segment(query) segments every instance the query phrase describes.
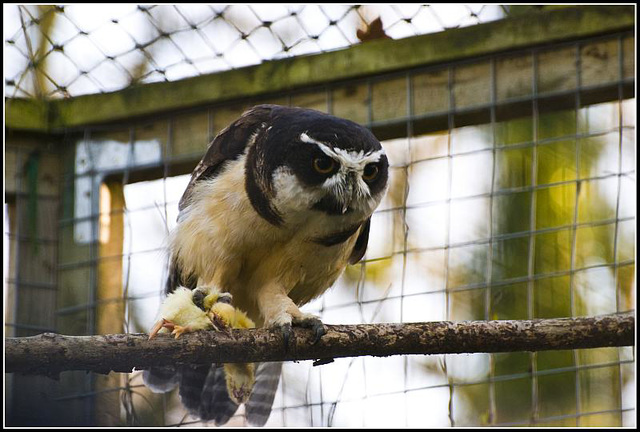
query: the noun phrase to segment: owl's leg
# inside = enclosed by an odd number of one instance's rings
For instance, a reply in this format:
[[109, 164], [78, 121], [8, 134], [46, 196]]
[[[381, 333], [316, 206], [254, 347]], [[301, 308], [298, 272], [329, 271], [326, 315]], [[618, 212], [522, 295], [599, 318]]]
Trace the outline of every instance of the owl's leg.
[[192, 299], [194, 304], [200, 308], [201, 310], [206, 311], [206, 308], [204, 304], [205, 298], [210, 294], [218, 294], [217, 302], [232, 304], [232, 298], [233, 298], [231, 294], [227, 292], [222, 292], [212, 284], [198, 286], [192, 290], [193, 292]]
[[292, 326], [299, 326], [312, 329], [314, 334], [314, 344], [326, 333], [326, 331], [322, 322], [316, 315], [301, 312], [295, 304], [288, 296], [283, 288], [276, 283], [271, 283], [263, 287], [260, 291], [258, 297], [258, 303], [261, 313], [265, 319], [265, 326], [278, 328], [282, 331], [285, 344], [285, 347], [288, 347]]

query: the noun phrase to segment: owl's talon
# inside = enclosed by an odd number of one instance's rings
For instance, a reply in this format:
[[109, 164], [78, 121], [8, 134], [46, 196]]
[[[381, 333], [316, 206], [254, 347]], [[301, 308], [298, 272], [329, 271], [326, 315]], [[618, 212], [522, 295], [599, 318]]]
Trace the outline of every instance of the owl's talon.
[[217, 302], [229, 304], [232, 304], [233, 297], [232, 294], [228, 293], [229, 292], [225, 292], [219, 294]]
[[204, 303], [204, 298], [206, 297], [207, 293], [203, 290], [199, 288], [197, 288], [193, 290], [192, 300], [195, 305], [200, 309], [204, 311], [205, 310]]
[[320, 340], [322, 336], [326, 334], [326, 330], [323, 324], [319, 319], [318, 323], [313, 325], [312, 329], [314, 333], [314, 338], [312, 342], [314, 345]]
[[324, 325], [320, 319], [314, 315], [309, 314], [305, 314], [299, 318], [294, 319], [293, 323], [302, 327], [311, 329], [314, 335], [313, 339], [312, 344], [316, 344], [326, 332]]
[[283, 335], [284, 347], [286, 353], [289, 349], [289, 344], [291, 337], [292, 331], [292, 327], [291, 323], [287, 323], [280, 326], [280, 329]]
[[224, 320], [221, 316], [216, 313], [212, 312], [211, 314], [210, 312], [209, 318], [211, 319], [212, 325], [215, 331], [223, 331], [229, 333], [230, 333], [230, 328], [231, 328]]

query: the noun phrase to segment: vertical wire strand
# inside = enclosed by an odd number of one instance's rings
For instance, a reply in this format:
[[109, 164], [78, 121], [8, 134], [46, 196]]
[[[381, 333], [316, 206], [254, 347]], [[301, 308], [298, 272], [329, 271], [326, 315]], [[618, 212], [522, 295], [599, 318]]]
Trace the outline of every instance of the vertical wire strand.
[[[580, 167], [581, 127], [581, 118], [580, 114], [581, 106], [581, 98], [580, 94], [582, 86], [582, 76], [581, 71], [582, 67], [581, 48], [581, 44], [577, 42], [575, 50], [577, 68], [576, 87], [574, 106], [575, 114], [575, 157], [576, 183], [571, 232], [570, 272], [569, 275], [570, 299], [570, 312], [571, 316], [576, 316], [576, 292], [575, 283], [576, 261], [577, 225], [580, 193], [581, 189]], [[578, 366], [580, 362], [578, 349], [572, 351], [573, 362], [576, 367], [575, 376], [575, 393], [576, 426], [580, 426], [581, 405], [580, 396], [580, 372]], [[588, 132], [589, 125], [587, 120], [585, 126]]]
[[[534, 315], [534, 282], [533, 278], [535, 270], [535, 241], [537, 193], [537, 159], [539, 119], [538, 104], [538, 81], [539, 77], [538, 64], [538, 59], [536, 53], [532, 52], [533, 75], [532, 86], [532, 142], [533, 140], [531, 171], [531, 184], [532, 188], [530, 206], [529, 246], [528, 257], [527, 284], [527, 313], [528, 319], [533, 319]], [[531, 424], [535, 424], [539, 416], [538, 391], [537, 364], [537, 353], [533, 351], [530, 355], [530, 368], [532, 372], [532, 390], [531, 395], [532, 401]]]
[[[129, 294], [131, 271], [131, 263], [133, 239], [133, 230], [124, 192], [124, 188], [129, 182], [131, 169], [135, 162], [136, 131], [135, 126], [131, 126], [129, 132], [129, 154], [122, 181], [122, 195], [123, 205], [121, 210], [123, 219], [127, 223], [129, 230], [129, 249], [126, 255], [127, 263], [127, 271], [124, 282], [123, 297], [123, 302], [126, 307], [125, 333], [129, 333], [132, 316], [133, 303], [129, 298]], [[136, 420], [135, 407], [133, 400], [133, 392], [131, 385], [132, 374], [125, 374], [125, 389], [123, 390], [127, 396], [126, 401], [125, 410], [127, 414], [127, 425], [135, 425]]]
[[[95, 334], [96, 299], [97, 281], [97, 273], [95, 264], [98, 256], [96, 248], [97, 244], [98, 229], [97, 224], [99, 220], [99, 191], [96, 190], [97, 179], [96, 178], [96, 166], [91, 144], [91, 132], [89, 128], [84, 128], [84, 145], [86, 146], [88, 156], [91, 161], [90, 174], [89, 176], [91, 184], [90, 191], [90, 216], [88, 220], [90, 226], [89, 249], [89, 258], [93, 264], [89, 266], [89, 280], [88, 303], [86, 304], [87, 314], [87, 334], [91, 335]], [[95, 424], [95, 374], [87, 374], [85, 380], [85, 392], [89, 393], [85, 400], [89, 424]]]
[[[409, 226], [407, 222], [407, 200], [410, 192], [409, 165], [403, 167], [405, 182], [405, 189], [403, 194], [402, 213], [402, 221], [404, 233], [403, 236], [403, 265], [401, 278], [400, 318], [400, 322], [404, 322], [404, 304], [408, 246]], [[413, 90], [411, 73], [407, 73], [405, 78], [406, 86], [406, 118], [407, 151], [411, 155], [411, 142], [413, 135]], [[407, 397], [408, 377], [408, 356], [403, 356], [404, 406], [405, 413], [404, 418], [406, 428], [408, 424]]]
[[16, 220], [15, 225], [16, 235], [15, 240], [15, 255], [14, 298], [14, 302], [12, 306], [13, 319], [17, 325], [17, 326], [13, 328], [13, 336], [18, 336], [18, 330], [21, 323], [17, 322], [19, 310], [21, 280], [22, 280], [20, 269], [21, 263], [20, 255], [21, 251], [21, 242], [23, 226], [21, 220], [23, 215], [21, 197], [23, 183], [25, 159], [23, 150], [17, 150], [16, 163], [19, 174], [16, 179], [16, 189], [18, 193], [16, 198], [15, 211], [15, 216]]
[[[164, 164], [164, 168], [166, 174], [168, 172], [169, 166], [168, 162], [174, 153], [173, 149], [174, 139], [174, 118], [172, 115], [168, 120], [166, 125], [167, 129], [167, 137], [165, 145]], [[169, 404], [169, 394], [165, 393], [162, 393], [163, 409], [162, 424], [165, 425], [167, 424], [167, 407]], [[165, 287], [161, 287], [159, 295], [160, 295], [161, 299], [167, 294]], [[167, 225], [168, 225], [168, 217], [167, 219]], [[166, 277], [169, 277], [168, 273]], [[169, 227], [167, 226], [167, 230]]]
[[[617, 186], [616, 199], [613, 246], [614, 281], [614, 285], [616, 301], [616, 313], [621, 311], [620, 289], [618, 289], [619, 279], [618, 254], [619, 218], [620, 199], [621, 195], [622, 165], [624, 118], [622, 106], [624, 95], [623, 85], [624, 75], [624, 49], [623, 36], [619, 35], [617, 40], [618, 52], [618, 84], [617, 88], [618, 94], [617, 108], [618, 114], [618, 149], [617, 172]], [[619, 390], [617, 394], [617, 405], [620, 409], [619, 420], [619, 426], [623, 426], [624, 421], [622, 409], [623, 407], [623, 378], [621, 362], [621, 351], [625, 348], [617, 348], [616, 352], [618, 360], [618, 380]]]
[[[496, 59], [492, 58], [490, 62], [490, 93], [491, 101], [490, 114], [492, 150], [491, 186], [489, 200], [489, 236], [487, 260], [485, 299], [485, 320], [491, 320], [492, 286], [493, 240], [493, 203], [493, 199], [495, 191], [496, 161], [496, 120], [497, 98]], [[494, 425], [497, 417], [497, 411], [495, 389], [495, 354], [489, 353], [489, 425]]]
[[[447, 142], [447, 191], [446, 198], [447, 202], [445, 236], [445, 270], [445, 315], [447, 320], [450, 319], [449, 279], [450, 267], [450, 217], [452, 181], [452, 169], [451, 142], [454, 125], [455, 97], [454, 96], [454, 66], [449, 66], [448, 71], [447, 85], [448, 91], [448, 102], [449, 106], [447, 116], [448, 127]], [[451, 427], [455, 427], [455, 419], [453, 409], [453, 405], [455, 385], [450, 377], [447, 362], [448, 355], [444, 354], [444, 369], [447, 380], [449, 384], [450, 393], [449, 404], [449, 418]]]

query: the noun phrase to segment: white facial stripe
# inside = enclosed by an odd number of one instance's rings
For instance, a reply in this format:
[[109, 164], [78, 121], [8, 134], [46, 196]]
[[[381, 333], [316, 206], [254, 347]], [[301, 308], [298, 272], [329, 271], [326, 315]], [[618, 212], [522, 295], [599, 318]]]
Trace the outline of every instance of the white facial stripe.
[[347, 151], [343, 149], [332, 147], [326, 143], [317, 140], [309, 136], [305, 132], [300, 135], [300, 141], [317, 145], [323, 153], [339, 161], [342, 167], [353, 170], [362, 171], [366, 165], [373, 162], [377, 162], [384, 153], [382, 149], [365, 155], [363, 151], [358, 152], [352, 151]]
[[327, 144], [320, 141], [314, 139], [307, 135], [306, 132], [303, 132], [300, 136], [300, 140], [304, 142], [309, 143], [316, 144], [320, 146], [327, 146]]
[[352, 151], [348, 152], [345, 150], [336, 148], [332, 150], [334, 150], [338, 158], [342, 164], [348, 168], [360, 171], [364, 169], [365, 166], [370, 163], [379, 161], [380, 157], [384, 152], [384, 150], [381, 150], [371, 153], [365, 155], [363, 151], [358, 152]]
[[300, 140], [303, 142], [317, 145], [324, 153], [331, 157], [333, 157], [337, 156], [336, 154], [330, 146], [323, 142], [314, 139], [310, 137], [305, 133], [300, 134]]

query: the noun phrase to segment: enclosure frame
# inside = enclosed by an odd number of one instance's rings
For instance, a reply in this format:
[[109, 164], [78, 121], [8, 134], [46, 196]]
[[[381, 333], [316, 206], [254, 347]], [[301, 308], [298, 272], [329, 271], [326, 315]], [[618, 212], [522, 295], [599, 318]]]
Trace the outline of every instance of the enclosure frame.
[[[567, 89], [568, 101], [558, 91], [548, 98], [533, 89], [531, 95], [505, 99], [499, 103], [495, 81], [491, 86], [491, 99], [488, 103], [458, 107], [451, 104], [441, 112], [414, 114], [413, 77], [423, 72], [444, 71], [488, 61], [494, 77], [497, 59], [588, 41], [618, 39], [621, 53], [627, 51], [623, 41], [634, 38], [635, 6], [586, 6], [536, 11], [483, 24], [398, 40], [376, 40], [337, 51], [265, 62], [259, 65], [177, 81], [140, 85], [115, 92], [51, 100], [5, 99], [5, 200], [9, 208], [13, 238], [10, 249], [9, 278], [13, 287], [8, 294], [14, 305], [5, 314], [5, 334], [19, 336], [54, 331], [73, 333], [76, 328], [63, 322], [60, 317], [86, 307], [90, 324], [87, 333], [122, 333], [122, 321], [112, 320], [113, 316], [124, 316], [124, 304], [108, 301], [122, 291], [122, 233], [124, 229], [124, 184], [190, 173], [203, 153], [171, 146], [171, 154], [180, 156], [162, 157], [162, 163], [100, 171], [100, 193], [92, 197], [91, 224], [94, 238], [98, 238], [106, 223], [111, 236], [91, 249], [83, 264], [90, 263], [90, 286], [88, 302], [47, 315], [20, 297], [21, 286], [38, 290], [44, 304], [60, 304], [65, 287], [59, 284], [59, 273], [71, 266], [60, 262], [61, 253], [87, 254], [87, 249], [73, 251], [74, 245], [66, 244], [58, 231], [74, 223], [73, 198], [65, 195], [67, 185], [76, 177], [73, 172], [70, 139], [84, 133], [128, 129], [133, 144], [135, 125], [158, 119], [168, 119], [167, 137], [172, 137], [172, 118], [202, 111], [209, 116], [209, 140], [216, 134], [214, 112], [218, 109], [264, 102], [294, 103], [296, 98], [312, 93], [325, 94], [322, 109], [335, 113], [334, 89], [363, 85], [368, 93], [369, 111], [363, 122], [382, 140], [447, 129], [453, 124], [476, 124], [519, 115], [533, 109], [531, 102], [574, 106], [576, 88]], [[118, 374], [96, 377], [79, 373], [59, 384], [71, 395], [58, 400], [73, 398], [78, 410], [86, 410], [88, 418], [65, 420], [74, 424], [112, 424], [119, 414], [117, 390], [127, 385]], [[8, 404], [40, 406], [43, 425], [58, 414], [56, 404], [45, 404], [51, 392], [48, 378], [13, 376], [8, 381]], [[36, 199], [37, 220], [48, 222], [40, 230], [53, 226], [52, 233], [36, 240], [50, 249], [52, 262], [28, 271], [42, 274], [42, 282], [32, 282], [34, 274], [25, 274], [20, 262], [32, 257], [23, 245], [31, 236], [26, 227], [33, 223], [33, 214], [17, 209], [16, 201]], [[407, 88], [406, 114], [398, 119], [375, 119], [371, 110], [371, 97], [375, 84], [395, 79]], [[576, 82], [581, 103], [635, 97], [635, 78], [629, 77], [610, 85], [589, 87]], [[34, 154], [35, 162], [46, 168], [47, 180], [36, 187], [29, 183], [27, 168]], [[102, 223], [95, 216], [109, 215]]]

